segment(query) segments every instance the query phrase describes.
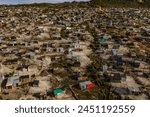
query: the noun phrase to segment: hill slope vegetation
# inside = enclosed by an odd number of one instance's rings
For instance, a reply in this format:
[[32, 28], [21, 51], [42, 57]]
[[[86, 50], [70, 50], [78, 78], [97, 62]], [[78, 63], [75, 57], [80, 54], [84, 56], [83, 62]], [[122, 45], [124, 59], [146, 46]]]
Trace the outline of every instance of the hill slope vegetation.
[[91, 3], [94, 5], [99, 5], [107, 7], [146, 7], [150, 8], [150, 0], [91, 0]]

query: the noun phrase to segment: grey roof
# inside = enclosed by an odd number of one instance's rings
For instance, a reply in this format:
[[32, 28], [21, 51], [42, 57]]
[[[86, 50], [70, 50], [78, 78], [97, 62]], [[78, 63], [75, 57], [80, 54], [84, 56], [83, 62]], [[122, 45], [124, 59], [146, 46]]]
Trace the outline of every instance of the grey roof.
[[129, 91], [138, 92], [140, 92], [140, 88], [138, 87], [128, 87]]
[[4, 36], [0, 36], [0, 41], [4, 39], [5, 37]]
[[14, 77], [10, 77], [7, 79], [7, 83], [6, 86], [15, 85], [13, 84], [19, 83], [19, 76], [12, 76]]
[[91, 84], [93, 82], [89, 81], [83, 81], [85, 82], [80, 82], [79, 84], [80, 86], [84, 86], [88, 84]]

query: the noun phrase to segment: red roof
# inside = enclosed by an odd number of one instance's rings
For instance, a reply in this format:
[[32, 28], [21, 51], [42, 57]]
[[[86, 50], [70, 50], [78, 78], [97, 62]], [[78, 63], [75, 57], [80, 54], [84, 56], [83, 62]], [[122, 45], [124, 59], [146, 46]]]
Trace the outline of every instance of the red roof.
[[94, 86], [94, 84], [87, 84], [86, 87], [89, 88], [93, 88]]

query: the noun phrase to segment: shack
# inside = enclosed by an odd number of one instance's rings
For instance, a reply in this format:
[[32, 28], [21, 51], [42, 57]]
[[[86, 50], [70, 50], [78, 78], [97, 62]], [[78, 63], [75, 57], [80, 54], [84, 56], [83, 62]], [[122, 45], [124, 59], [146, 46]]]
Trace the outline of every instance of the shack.
[[81, 90], [91, 88], [95, 87], [94, 86], [94, 84], [90, 81], [82, 81], [84, 82], [80, 82], [79, 85], [79, 86]]

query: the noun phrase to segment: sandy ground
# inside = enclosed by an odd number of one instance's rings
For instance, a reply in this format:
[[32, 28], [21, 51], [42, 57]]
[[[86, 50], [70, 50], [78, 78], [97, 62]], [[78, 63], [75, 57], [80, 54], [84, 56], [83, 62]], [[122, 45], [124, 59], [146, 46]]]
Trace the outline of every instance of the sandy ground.
[[147, 71], [148, 69], [149, 71], [148, 66], [146, 63], [142, 62], [140, 62], [139, 70], [140, 69], [144, 69], [145, 68], [146, 69], [147, 67]]
[[83, 51], [79, 52], [73, 52], [73, 55], [75, 55], [79, 56], [79, 60], [81, 63], [81, 67], [85, 67], [91, 63], [91, 61], [89, 57], [87, 56], [91, 54], [92, 50], [89, 48], [88, 47], [90, 43], [88, 42], [81, 42], [81, 44]]
[[50, 37], [49, 33], [43, 33], [37, 37], [41, 39], [49, 38], [50, 38]]
[[23, 96], [18, 100], [36, 100], [36, 98], [31, 95], [25, 95], [27, 96]]
[[127, 86], [132, 87], [139, 87], [139, 86], [135, 81], [133, 78], [134, 77], [128, 76], [127, 75], [126, 82]]
[[120, 46], [118, 53], [128, 54], [127, 53], [129, 52], [129, 48], [122, 46]]
[[49, 57], [45, 57], [45, 59], [43, 61], [43, 66], [49, 66], [47, 65], [51, 64], [51, 58]]
[[137, 78], [143, 85], [147, 87], [148, 86], [150, 86], [150, 79], [143, 78], [141, 77], [137, 77]]
[[38, 93], [40, 92], [45, 94], [46, 93], [46, 89], [47, 91], [50, 87], [50, 82], [48, 80], [50, 79], [47, 77], [37, 77], [37, 80], [41, 81], [39, 83], [39, 87], [30, 87], [29, 92], [29, 94]]
[[135, 95], [131, 95], [128, 97], [134, 100], [143, 100], [148, 99], [147, 95], [143, 94], [137, 96]]
[[11, 69], [7, 67], [2, 65], [0, 68], [0, 72], [3, 74], [7, 74], [12, 72], [12, 69]]

